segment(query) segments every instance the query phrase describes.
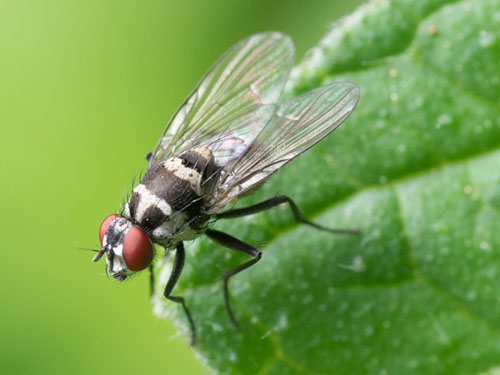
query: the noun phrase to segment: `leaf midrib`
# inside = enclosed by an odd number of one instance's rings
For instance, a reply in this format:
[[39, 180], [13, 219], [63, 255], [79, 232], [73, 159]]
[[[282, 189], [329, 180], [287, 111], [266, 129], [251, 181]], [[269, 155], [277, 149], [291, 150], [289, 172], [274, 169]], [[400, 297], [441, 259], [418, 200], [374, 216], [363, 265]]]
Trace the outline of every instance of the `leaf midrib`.
[[[393, 178], [383, 185], [378, 183], [372, 184], [366, 184], [350, 174], [349, 171], [337, 166], [347, 176], [353, 181], [355, 181], [358, 188], [347, 194], [331, 201], [329, 204], [313, 211], [310, 217], [313, 218], [320, 216], [333, 209], [337, 206], [352, 199], [356, 196], [365, 192], [381, 188], [394, 187], [415, 178], [435, 172], [439, 172], [443, 169], [464, 164], [471, 160], [482, 157], [498, 150], [500, 143], [493, 146], [473, 153], [458, 155], [453, 159], [431, 165], [421, 169], [415, 170], [409, 173], [404, 173], [397, 177]], [[449, 2], [437, 8], [433, 11], [429, 13], [418, 22], [408, 47], [400, 53], [389, 55], [377, 60], [381, 60], [388, 61], [401, 56], [406, 55], [410, 56], [412, 61], [415, 65], [427, 70], [436, 77], [443, 79], [451, 86], [472, 99], [479, 101], [500, 116], [500, 105], [460, 84], [449, 76], [432, 66], [424, 63], [413, 46], [420, 27], [425, 20], [441, 10], [444, 7], [464, 1], [465, 0], [450, 0]], [[266, 244], [260, 248], [264, 249], [268, 247], [280, 237], [296, 229], [300, 223], [292, 222], [287, 225], [283, 226], [281, 230], [276, 230], [270, 235]], [[213, 285], [212, 281], [189, 286], [195, 290], [206, 285]], [[325, 76], [325, 80], [329, 80], [341, 73], [337, 73], [333, 75]], [[377, 64], [363, 70], [368, 70], [378, 67], [383, 64]], [[347, 71], [341, 71], [342, 74], [350, 73]]]
[[[334, 209], [339, 205], [344, 204], [353, 199], [357, 196], [372, 191], [380, 189], [394, 189], [399, 186], [428, 175], [441, 173], [444, 169], [463, 166], [470, 162], [490, 155], [500, 151], [499, 144], [494, 147], [477, 153], [473, 153], [464, 158], [444, 162], [443, 164], [433, 166], [409, 173], [393, 179], [384, 184], [367, 184], [362, 188], [331, 202], [331, 204], [323, 206], [321, 209], [316, 209], [309, 218], [313, 221], [316, 218], [325, 214], [329, 211]], [[278, 230], [274, 231], [272, 235], [270, 235], [265, 244], [260, 247], [261, 250], [270, 247], [273, 243], [278, 241], [280, 237], [284, 236], [296, 230], [301, 224], [294, 221]], [[194, 291], [204, 287], [215, 285], [214, 280], [208, 282], [198, 283], [195, 285], [189, 285], [189, 290]], [[488, 206], [495, 210], [500, 211], [498, 207], [491, 205], [484, 201], [480, 201], [483, 205]], [[391, 285], [394, 283], [382, 283], [377, 285]], [[404, 221], [400, 215], [402, 223]]]

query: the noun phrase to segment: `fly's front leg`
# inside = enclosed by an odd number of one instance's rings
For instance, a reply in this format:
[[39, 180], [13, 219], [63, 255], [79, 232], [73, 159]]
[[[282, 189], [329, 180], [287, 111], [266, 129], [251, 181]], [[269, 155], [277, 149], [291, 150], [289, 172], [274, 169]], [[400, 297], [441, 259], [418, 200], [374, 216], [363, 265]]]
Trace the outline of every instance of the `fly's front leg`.
[[176, 303], [181, 304], [184, 311], [188, 319], [190, 325], [191, 331], [191, 337], [190, 344], [193, 345], [195, 344], [196, 334], [194, 322], [190, 313], [186, 305], [183, 297], [177, 296], [172, 296], [171, 293], [179, 278], [183, 268], [185, 259], [185, 252], [184, 247], [182, 242], [178, 242], [176, 250], [176, 254], [174, 260], [173, 268], [170, 276], [164, 291], [164, 296], [168, 299]]
[[213, 230], [207, 230], [206, 232], [207, 236], [217, 243], [230, 249], [242, 252], [251, 256], [253, 259], [250, 260], [235, 268], [224, 273], [223, 277], [224, 281], [224, 300], [227, 312], [231, 322], [237, 329], [238, 325], [231, 308], [230, 305], [228, 284], [231, 277], [257, 263], [261, 258], [262, 254], [258, 249], [239, 240], [225, 233]]
[[150, 298], [152, 299], [154, 295], [155, 289], [155, 283], [154, 268], [153, 264], [150, 264], [148, 268], [149, 275], [150, 291]]
[[328, 228], [308, 220], [303, 217], [298, 207], [292, 199], [287, 196], [278, 196], [264, 201], [249, 207], [234, 209], [214, 215], [218, 219], [235, 218], [249, 215], [264, 211], [272, 208], [283, 203], [288, 203], [296, 221], [313, 227], [317, 229], [337, 234], [359, 234], [359, 230], [355, 229], [336, 229]]

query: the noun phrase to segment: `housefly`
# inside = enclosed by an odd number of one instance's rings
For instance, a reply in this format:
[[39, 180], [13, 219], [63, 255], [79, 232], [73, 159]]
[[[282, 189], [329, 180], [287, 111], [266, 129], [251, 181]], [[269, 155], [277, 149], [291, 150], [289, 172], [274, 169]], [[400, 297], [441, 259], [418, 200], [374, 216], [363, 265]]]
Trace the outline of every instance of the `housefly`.
[[139, 184], [135, 186], [121, 213], [108, 216], [103, 220], [99, 230], [101, 246], [93, 260], [97, 261], [105, 255], [107, 273], [120, 281], [139, 271], [149, 268], [153, 286], [153, 261], [155, 254], [154, 245], [159, 245], [167, 251], [176, 249], [173, 268], [164, 290], [164, 297], [182, 306], [191, 327], [191, 343], [195, 341], [195, 327], [192, 317], [183, 297], [171, 294], [183, 268], [185, 258], [184, 241], [192, 240], [204, 234], [220, 245], [249, 255], [251, 259], [223, 275], [225, 306], [231, 322], [238, 326], [229, 302], [228, 283], [231, 277], [257, 263], [261, 258], [261, 252], [256, 248], [230, 235], [210, 228], [208, 224], [214, 220], [241, 217], [269, 209], [283, 203], [289, 205], [296, 220], [323, 230], [339, 233], [351, 233], [355, 231], [329, 229], [304, 219], [294, 201], [286, 196], [278, 196], [249, 207], [220, 211], [232, 200], [260, 184], [286, 164], [317, 143], [340, 125], [351, 113], [358, 101], [359, 91], [356, 85], [346, 82], [332, 83], [278, 104], [293, 62], [294, 47], [289, 37], [277, 32], [265, 32], [253, 35], [239, 42], [226, 52], [211, 68], [172, 118], [148, 160], [147, 169]]

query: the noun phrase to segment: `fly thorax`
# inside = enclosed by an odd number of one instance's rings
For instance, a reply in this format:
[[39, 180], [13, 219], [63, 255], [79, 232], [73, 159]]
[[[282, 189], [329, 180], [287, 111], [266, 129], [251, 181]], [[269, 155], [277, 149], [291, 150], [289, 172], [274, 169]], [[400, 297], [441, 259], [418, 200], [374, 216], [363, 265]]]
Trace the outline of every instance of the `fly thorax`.
[[175, 212], [166, 220], [160, 225], [155, 228], [152, 232], [153, 237], [158, 240], [174, 237], [184, 230], [188, 222], [186, 213], [182, 212]]
[[181, 212], [177, 213], [174, 213], [171, 218], [153, 230], [152, 235], [153, 239], [164, 247], [169, 249], [179, 242], [187, 240], [192, 240], [200, 236], [204, 231], [204, 230], [194, 226], [192, 220], [187, 220], [187, 214]]
[[150, 166], [139, 185], [135, 187], [125, 209], [125, 215], [150, 233], [154, 241], [163, 245], [197, 237], [205, 217], [203, 210], [211, 185], [206, 183], [207, 177], [213, 177], [215, 168], [211, 152], [207, 149], [200, 148], [190, 150], [164, 161], [160, 161]]

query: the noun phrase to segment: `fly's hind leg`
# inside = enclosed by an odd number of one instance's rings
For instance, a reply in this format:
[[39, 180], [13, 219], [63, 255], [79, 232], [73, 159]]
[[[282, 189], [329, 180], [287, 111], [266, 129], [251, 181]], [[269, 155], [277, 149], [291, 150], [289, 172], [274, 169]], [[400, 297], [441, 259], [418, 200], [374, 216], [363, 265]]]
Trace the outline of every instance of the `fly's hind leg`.
[[230, 249], [242, 252], [249, 255], [253, 258], [237, 267], [224, 273], [223, 277], [224, 283], [224, 300], [227, 313], [233, 326], [237, 328], [238, 324], [230, 305], [228, 284], [231, 277], [248, 268], [258, 262], [261, 258], [262, 254], [258, 249], [239, 240], [225, 233], [213, 230], [207, 230], [206, 232], [207, 236], [215, 242]]
[[[207, 230], [206, 233], [209, 238], [223, 246], [228, 248], [248, 254], [253, 258], [234, 269], [226, 272], [223, 277], [224, 281], [224, 299], [227, 312], [232, 323], [235, 327], [239, 327], [235, 318], [230, 305], [228, 285], [230, 278], [240, 272], [250, 267], [256, 263], [261, 259], [262, 254], [258, 249], [239, 240], [227, 234], [213, 230]], [[303, 217], [294, 201], [287, 196], [277, 196], [249, 207], [230, 210], [225, 212], [219, 213], [215, 215], [215, 219], [224, 219], [235, 218], [250, 215], [267, 210], [283, 203], [288, 203], [296, 221], [313, 227], [317, 229], [337, 234], [357, 234], [360, 232], [355, 229], [336, 229], [328, 228], [308, 220]]]
[[277, 196], [251, 206], [243, 208], [235, 209], [220, 213], [215, 216], [218, 219], [223, 219], [240, 217], [249, 215], [264, 211], [272, 208], [283, 203], [288, 203], [296, 221], [313, 227], [317, 229], [337, 234], [359, 234], [359, 230], [355, 229], [340, 229], [328, 228], [308, 220], [303, 217], [298, 207], [292, 199], [287, 196]]
[[184, 298], [179, 296], [172, 296], [171, 293], [179, 278], [183, 268], [185, 259], [185, 252], [183, 242], [178, 242], [176, 250], [176, 254], [174, 260], [173, 268], [170, 276], [164, 291], [164, 296], [168, 299], [176, 303], [180, 303], [187, 317], [190, 325], [191, 333], [191, 337], [190, 344], [195, 345], [196, 334], [194, 322], [190, 313], [186, 305]]

